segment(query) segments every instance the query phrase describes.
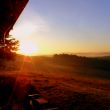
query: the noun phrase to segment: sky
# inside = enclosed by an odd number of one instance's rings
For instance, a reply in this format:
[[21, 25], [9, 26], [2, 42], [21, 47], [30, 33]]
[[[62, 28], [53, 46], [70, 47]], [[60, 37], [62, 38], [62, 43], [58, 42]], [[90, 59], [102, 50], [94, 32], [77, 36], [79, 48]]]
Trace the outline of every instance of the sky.
[[[110, 0], [30, 0], [15, 25], [11, 33], [11, 34], [19, 40], [20, 40], [21, 44], [26, 46], [27, 49], [32, 48], [33, 48], [34, 54], [46, 54], [63, 53], [67, 53], [92, 52], [110, 52], [110, 4]], [[32, 46], [33, 44], [34, 48], [30, 46]]]

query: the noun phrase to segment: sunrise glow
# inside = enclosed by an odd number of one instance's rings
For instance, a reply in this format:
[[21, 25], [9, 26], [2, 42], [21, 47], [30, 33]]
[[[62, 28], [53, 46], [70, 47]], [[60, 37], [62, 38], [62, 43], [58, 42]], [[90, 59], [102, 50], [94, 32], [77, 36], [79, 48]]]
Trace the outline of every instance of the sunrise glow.
[[[105, 52], [109, 52], [110, 50], [110, 42], [109, 44], [110, 38], [110, 30], [109, 32], [110, 27], [109, 18], [110, 20], [110, 15], [108, 11], [109, 7], [107, 4], [107, 6], [103, 4], [104, 6], [102, 9], [99, 4], [94, 6], [95, 2], [92, 2], [93, 4], [89, 1], [87, 3], [82, 1], [82, 0], [74, 2], [74, 0], [72, 1], [67, 2], [67, 1], [62, 2], [62, 0], [58, 2], [56, 1], [52, 1], [48, 0], [44, 2], [40, 1], [39, 2], [38, 4], [36, 0], [30, 0], [30, 2], [20, 16], [13, 28], [11, 35], [20, 41], [20, 48], [19, 52], [23, 54], [28, 54], [33, 55], [31, 54], [37, 55], [61, 53], [77, 53], [88, 52], [86, 53], [93, 52], [100, 52], [98, 53]], [[47, 6], [49, 5], [45, 5], [45, 7], [41, 8], [45, 4], [50, 4], [50, 7]]]
[[[35, 31], [36, 29], [37, 31], [37, 27], [34, 22], [35, 21], [30, 21], [26, 20], [24, 21], [23, 19], [23, 22], [20, 18], [19, 21], [19, 22], [17, 22], [17, 24], [14, 29], [15, 30], [13, 30], [9, 33], [18, 40], [19, 40], [19, 51], [18, 49], [17, 53], [30, 56], [37, 55], [39, 49], [37, 43], [32, 39], [32, 35]], [[20, 22], [22, 22], [23, 23], [18, 23]]]
[[36, 55], [39, 49], [38, 48], [34, 43], [27, 41], [22, 41], [24, 42], [20, 42], [20, 45], [18, 53], [25, 55], [31, 56]]

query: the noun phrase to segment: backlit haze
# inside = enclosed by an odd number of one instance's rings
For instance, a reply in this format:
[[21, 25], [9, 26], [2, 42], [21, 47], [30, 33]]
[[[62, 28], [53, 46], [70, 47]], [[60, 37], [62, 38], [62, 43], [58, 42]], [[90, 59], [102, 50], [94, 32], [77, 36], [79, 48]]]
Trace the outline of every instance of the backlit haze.
[[17, 38], [20, 42], [20, 48], [19, 53], [30, 55], [36, 55], [60, 53], [67, 53], [92, 52], [110, 52], [110, 4], [110, 0], [30, 0], [27, 6], [16, 23], [16, 24], [10, 34]]

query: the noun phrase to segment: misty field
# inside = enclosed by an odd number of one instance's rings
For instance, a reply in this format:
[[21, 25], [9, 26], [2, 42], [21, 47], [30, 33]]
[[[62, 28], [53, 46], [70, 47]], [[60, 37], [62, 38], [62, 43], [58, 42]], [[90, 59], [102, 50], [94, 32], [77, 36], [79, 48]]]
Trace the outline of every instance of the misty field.
[[0, 59], [0, 109], [7, 110], [10, 105], [12, 110], [27, 110], [24, 103], [26, 97], [29, 93], [29, 91], [33, 86], [39, 94], [43, 97], [49, 101], [49, 106], [55, 108], [59, 110], [110, 110], [110, 69], [109, 65], [110, 63], [110, 59], [104, 58], [89, 58], [73, 56], [63, 55], [56, 55], [53, 57], [48, 57], [44, 56], [32, 57], [17, 56], [16, 60], [10, 61]]

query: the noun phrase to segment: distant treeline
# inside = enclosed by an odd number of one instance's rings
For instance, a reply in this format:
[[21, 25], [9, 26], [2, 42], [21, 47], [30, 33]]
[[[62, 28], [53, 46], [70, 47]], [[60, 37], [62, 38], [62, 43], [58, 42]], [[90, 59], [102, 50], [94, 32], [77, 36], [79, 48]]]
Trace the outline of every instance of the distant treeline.
[[74, 67], [80, 66], [84, 67], [93, 68], [104, 70], [110, 71], [110, 57], [95, 57], [97, 58], [93, 57], [85, 57], [69, 54], [56, 54], [53, 56], [53, 60], [56, 64], [57, 63], [67, 66], [65, 65], [72, 66], [76, 66]]

